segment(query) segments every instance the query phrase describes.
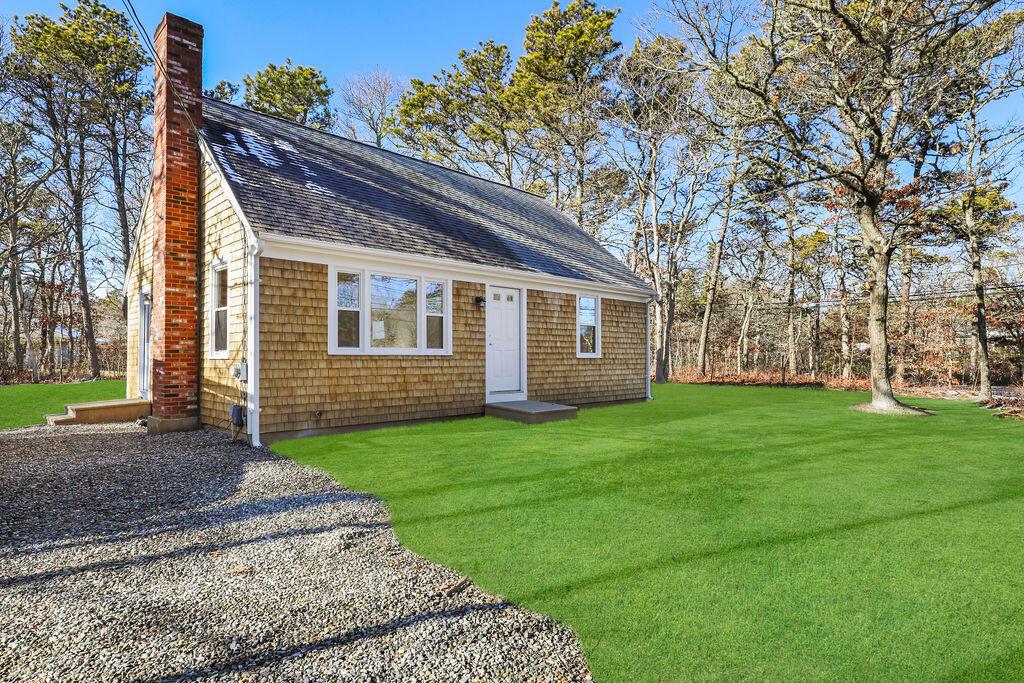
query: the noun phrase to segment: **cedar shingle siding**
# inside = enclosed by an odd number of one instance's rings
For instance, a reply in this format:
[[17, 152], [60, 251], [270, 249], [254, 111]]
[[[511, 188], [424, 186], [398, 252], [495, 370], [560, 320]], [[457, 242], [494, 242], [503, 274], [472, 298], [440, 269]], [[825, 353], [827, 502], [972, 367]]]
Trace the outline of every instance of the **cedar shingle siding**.
[[[203, 228], [199, 302], [199, 322], [201, 349], [200, 374], [200, 415], [202, 424], [223, 429], [230, 429], [230, 405], [236, 404], [246, 405], [245, 383], [231, 377], [230, 367], [244, 359], [247, 351], [245, 331], [247, 310], [246, 299], [247, 262], [244, 227], [222, 187], [220, 178], [209, 160], [204, 158], [202, 165]], [[212, 340], [210, 274], [215, 260], [228, 262], [228, 357], [221, 359], [211, 358]]]
[[606, 298], [601, 298], [601, 358], [576, 358], [576, 296], [530, 289], [527, 298], [527, 357], [529, 398], [536, 400], [576, 405], [642, 399], [646, 397], [646, 350], [644, 346], [646, 304]]
[[[485, 402], [486, 311], [473, 301], [486, 292], [483, 284], [453, 281], [453, 354], [449, 356], [389, 355], [331, 355], [327, 354], [328, 268], [324, 265], [262, 257], [260, 268], [260, 382], [261, 432], [266, 434], [480, 414]], [[527, 298], [529, 395], [532, 399], [581, 404], [644, 398], [646, 394], [644, 334], [645, 304], [602, 298], [602, 359], [577, 359], [575, 341], [575, 296], [529, 289]]]
[[455, 281], [453, 285], [453, 355], [447, 356], [386, 355], [328, 355], [327, 350], [327, 266], [263, 257], [260, 267], [260, 383], [261, 429], [263, 433], [342, 427], [406, 420], [479, 414], [483, 412], [485, 385], [485, 311], [475, 304], [474, 297], [484, 295], [484, 285]]

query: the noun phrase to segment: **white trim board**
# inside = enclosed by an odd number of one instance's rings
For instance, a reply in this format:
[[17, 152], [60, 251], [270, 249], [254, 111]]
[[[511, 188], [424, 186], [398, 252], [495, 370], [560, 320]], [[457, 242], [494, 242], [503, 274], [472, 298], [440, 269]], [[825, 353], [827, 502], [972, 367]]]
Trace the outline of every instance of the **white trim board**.
[[247, 345], [246, 354], [247, 372], [246, 385], [247, 411], [246, 422], [251, 444], [257, 448], [261, 445], [260, 434], [259, 366], [260, 362], [259, 315], [259, 274], [260, 246], [258, 242], [252, 242], [249, 247], [249, 253], [244, 257], [251, 259], [249, 270], [249, 280], [246, 284], [247, 292], [246, 296], [248, 333], [246, 337]]
[[152, 193], [152, 176], [150, 176], [149, 185], [145, 194], [138, 220], [134, 229], [134, 233], [132, 245], [132, 249], [125, 272], [125, 280], [123, 287], [125, 293], [131, 291], [133, 283], [132, 279], [134, 272], [134, 267], [139, 249], [142, 227], [146, 217], [151, 199]]
[[370, 268], [381, 268], [426, 274], [461, 281], [518, 287], [569, 294], [590, 293], [616, 299], [645, 303], [653, 297], [653, 293], [644, 289], [623, 287], [589, 281], [447, 259], [292, 237], [265, 234], [261, 240], [264, 245], [263, 256], [300, 262], [330, 265], [344, 265], [356, 262]]

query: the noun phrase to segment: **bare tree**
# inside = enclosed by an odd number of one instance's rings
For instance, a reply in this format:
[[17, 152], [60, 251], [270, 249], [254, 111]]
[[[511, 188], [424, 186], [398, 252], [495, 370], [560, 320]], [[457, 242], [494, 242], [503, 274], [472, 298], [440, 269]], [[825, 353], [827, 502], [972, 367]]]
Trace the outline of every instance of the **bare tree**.
[[[1024, 14], [1017, 13], [971, 32], [984, 37], [979, 41], [962, 41], [966, 52], [963, 97], [957, 103], [957, 114], [943, 175], [954, 195], [940, 215], [955, 239], [962, 243], [969, 265], [974, 293], [974, 316], [979, 382], [978, 400], [984, 403], [992, 399], [983, 258], [985, 254], [1006, 235], [1016, 217], [1012, 215], [1013, 205], [1004, 195], [1010, 173], [1019, 157], [1018, 150], [1024, 136], [1024, 124], [1011, 120], [1001, 125], [992, 124], [985, 118], [992, 105], [1011, 96], [1024, 86], [1024, 46], [1019, 39], [1024, 23]], [[981, 64], [970, 58], [979, 52], [982, 56]]]
[[[905, 238], [903, 223], [887, 220], [894, 188], [900, 187], [900, 164], [911, 155], [918, 133], [931, 127], [933, 117], [960, 88], [955, 61], [963, 59], [964, 46], [952, 44], [971, 27], [999, 17], [1007, 5], [989, 0], [969, 0], [953, 3], [937, 0], [879, 0], [869, 3], [838, 3], [831, 0], [767, 0], [754, 4], [733, 4], [727, 0], [670, 0], [670, 10], [697, 62], [744, 94], [734, 100], [739, 108], [730, 119], [742, 118], [777, 133], [765, 139], [776, 145], [788, 168], [796, 161], [807, 168], [806, 182], [830, 178], [848, 194], [848, 206], [856, 216], [869, 265], [869, 338], [871, 350], [871, 409], [881, 412], [917, 412], [895, 400], [890, 379], [888, 326], [889, 272], [892, 255]], [[775, 163], [773, 155], [751, 150], [767, 163]]]
[[346, 79], [338, 89], [342, 105], [343, 126], [354, 139], [371, 141], [378, 147], [382, 147], [392, 134], [394, 129], [395, 109], [405, 85], [403, 81], [393, 76], [388, 70], [378, 67], [366, 73], [357, 74]]

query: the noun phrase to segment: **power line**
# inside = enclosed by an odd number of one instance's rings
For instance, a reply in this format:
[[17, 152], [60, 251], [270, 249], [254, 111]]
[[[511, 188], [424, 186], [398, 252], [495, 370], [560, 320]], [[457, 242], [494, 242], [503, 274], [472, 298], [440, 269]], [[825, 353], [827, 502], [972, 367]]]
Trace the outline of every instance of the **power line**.
[[[775, 300], [757, 301], [754, 305], [757, 310], [784, 310], [822, 306], [829, 306], [843, 304], [844, 300], [835, 298], [824, 298], [817, 300], [794, 302], [791, 306], [788, 302]], [[912, 293], [908, 299], [915, 302], [965, 298], [975, 294], [974, 289], [926, 290]], [[1007, 293], [1024, 293], [1024, 283], [1010, 283], [1001, 285], [990, 285], [985, 287], [986, 294], [1002, 292]], [[714, 310], [721, 311], [746, 307], [746, 302], [719, 302], [714, 305]], [[867, 296], [859, 295], [854, 297], [846, 297], [845, 303], [849, 305], [867, 302], [871, 299]], [[889, 305], [898, 304], [900, 300], [890, 297]]]
[[183, 99], [174, 86], [165, 66], [159, 58], [154, 44], [148, 34], [144, 25], [134, 7], [132, 0], [122, 0], [122, 3], [139, 32], [145, 48], [149, 51], [153, 58], [155, 64], [163, 76], [168, 89], [181, 108], [197, 140], [200, 138], [200, 131], [195, 124]]

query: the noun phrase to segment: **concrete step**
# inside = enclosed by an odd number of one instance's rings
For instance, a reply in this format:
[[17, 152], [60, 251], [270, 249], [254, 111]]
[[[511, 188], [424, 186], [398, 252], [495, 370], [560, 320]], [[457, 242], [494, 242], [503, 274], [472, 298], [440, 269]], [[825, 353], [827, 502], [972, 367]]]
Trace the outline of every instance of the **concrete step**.
[[574, 406], [528, 400], [516, 401], [489, 403], [485, 405], [485, 415], [496, 417], [529, 424], [534, 424], [569, 419], [576, 419], [578, 409]]
[[80, 424], [92, 424], [118, 422], [129, 422], [151, 415], [151, 401], [140, 399], [119, 399], [65, 405], [66, 413], [62, 415], [58, 414], [46, 416], [47, 424], [53, 425]]

